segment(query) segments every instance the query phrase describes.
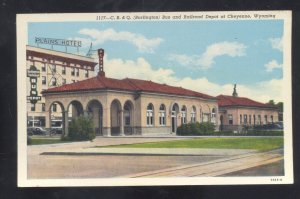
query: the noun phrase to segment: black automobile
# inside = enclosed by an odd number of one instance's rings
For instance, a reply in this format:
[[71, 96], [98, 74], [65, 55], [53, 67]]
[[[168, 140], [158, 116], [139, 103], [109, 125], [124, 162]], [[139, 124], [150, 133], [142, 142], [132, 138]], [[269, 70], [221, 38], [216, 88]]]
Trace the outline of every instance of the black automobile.
[[40, 127], [28, 127], [27, 130], [27, 134], [30, 135], [46, 135], [47, 133], [47, 132], [44, 128]]

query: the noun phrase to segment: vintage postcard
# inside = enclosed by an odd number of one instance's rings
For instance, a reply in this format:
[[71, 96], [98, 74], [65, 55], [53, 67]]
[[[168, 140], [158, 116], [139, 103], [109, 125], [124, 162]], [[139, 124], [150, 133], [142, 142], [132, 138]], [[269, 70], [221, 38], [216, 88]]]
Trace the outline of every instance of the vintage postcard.
[[105, 13], [73, 14], [17, 14], [18, 136], [18, 187], [50, 186], [143, 186], [176, 185], [275, 184], [293, 184], [293, 168], [291, 84], [291, 11], [254, 11], [236, 12], [227, 12]]

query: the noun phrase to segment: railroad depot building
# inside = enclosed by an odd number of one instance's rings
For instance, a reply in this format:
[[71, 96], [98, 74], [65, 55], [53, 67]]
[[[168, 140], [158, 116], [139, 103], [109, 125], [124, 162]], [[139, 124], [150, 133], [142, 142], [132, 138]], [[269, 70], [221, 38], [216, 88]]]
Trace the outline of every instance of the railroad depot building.
[[[63, 52], [48, 49], [26, 45], [26, 67], [28, 71], [33, 67], [37, 70], [39, 74], [38, 78], [34, 79], [27, 78], [27, 95], [29, 96], [33, 94], [41, 95], [41, 92], [49, 88], [53, 88], [54, 87], [72, 83], [94, 76], [94, 69], [97, 64], [94, 59], [89, 57]], [[34, 104], [27, 100], [27, 118], [28, 126], [40, 126], [45, 127], [46, 119], [49, 115], [45, 105], [45, 98], [41, 96], [41, 100]], [[57, 104], [53, 104], [52, 108], [51, 115], [52, 120], [61, 120], [61, 112], [60, 108]], [[33, 82], [36, 89], [32, 90], [32, 86]]]
[[261, 125], [278, 122], [278, 115], [279, 113], [277, 108], [273, 106], [255, 101], [248, 98], [243, 97], [239, 97], [234, 86], [234, 91], [232, 96], [225, 95], [221, 95], [217, 96], [218, 101], [220, 125], [220, 130], [239, 130], [243, 126], [254, 126]]
[[[80, 115], [90, 116], [92, 118], [96, 134], [105, 136], [116, 135], [134, 135], [169, 134], [176, 133], [177, 127], [184, 123], [195, 122], [212, 122], [218, 127], [218, 106], [216, 98], [208, 95], [179, 87], [176, 87], [143, 80], [126, 78], [124, 79], [115, 79], [106, 77], [103, 68], [103, 49], [98, 49], [99, 59], [99, 72], [97, 76], [84, 80], [45, 90], [43, 94], [46, 100], [46, 110], [50, 110], [46, 120], [46, 128], [50, 128], [50, 122], [51, 108], [53, 104], [59, 104], [62, 110], [62, 115], [64, 121], [68, 120], [70, 110], [72, 110], [72, 118], [76, 118]], [[64, 123], [64, 130], [67, 135], [68, 129], [68, 121]]]

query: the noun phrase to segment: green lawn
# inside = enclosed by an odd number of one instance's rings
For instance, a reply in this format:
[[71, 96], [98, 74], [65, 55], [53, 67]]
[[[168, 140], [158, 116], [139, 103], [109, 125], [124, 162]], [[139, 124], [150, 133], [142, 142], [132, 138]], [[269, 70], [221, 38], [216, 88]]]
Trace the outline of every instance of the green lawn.
[[64, 143], [71, 142], [69, 141], [61, 141], [61, 139], [59, 138], [31, 138], [31, 143], [28, 145], [36, 145], [49, 144]]
[[135, 144], [130, 144], [118, 145], [106, 146], [104, 147], [119, 148], [204, 148], [227, 149], [251, 149], [263, 151], [275, 149], [283, 147], [283, 138], [277, 137], [275, 138], [200, 138], [184, 140], [166, 141], [158, 142], [154, 142]]

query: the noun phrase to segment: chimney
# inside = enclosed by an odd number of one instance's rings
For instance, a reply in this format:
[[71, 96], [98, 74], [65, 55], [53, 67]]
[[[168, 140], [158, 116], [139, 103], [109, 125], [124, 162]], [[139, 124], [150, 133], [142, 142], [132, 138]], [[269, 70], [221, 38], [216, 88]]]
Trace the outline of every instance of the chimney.
[[98, 77], [105, 77], [105, 74], [103, 64], [104, 53], [104, 49], [98, 49], [99, 64], [99, 68]]

